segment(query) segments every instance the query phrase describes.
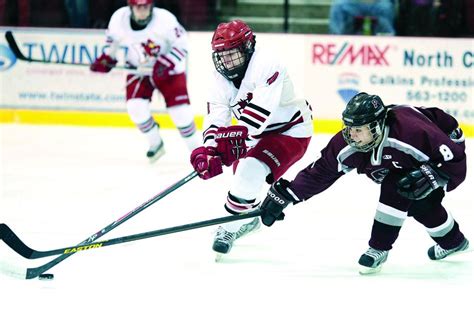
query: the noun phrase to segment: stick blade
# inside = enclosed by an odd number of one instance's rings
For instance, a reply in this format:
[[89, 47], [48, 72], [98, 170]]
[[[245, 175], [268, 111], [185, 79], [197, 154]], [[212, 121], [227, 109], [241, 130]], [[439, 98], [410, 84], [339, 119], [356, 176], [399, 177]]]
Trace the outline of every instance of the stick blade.
[[22, 241], [19, 238], [11, 229], [9, 226], [1, 222], [0, 227], [0, 239], [14, 251], [24, 257], [30, 259], [33, 255], [33, 250], [29, 247]]
[[10, 48], [16, 57], [21, 60], [27, 61], [31, 61], [31, 60], [25, 57], [19, 48], [15, 39], [12, 32], [10, 31], [6, 31], [5, 34], [5, 38]]

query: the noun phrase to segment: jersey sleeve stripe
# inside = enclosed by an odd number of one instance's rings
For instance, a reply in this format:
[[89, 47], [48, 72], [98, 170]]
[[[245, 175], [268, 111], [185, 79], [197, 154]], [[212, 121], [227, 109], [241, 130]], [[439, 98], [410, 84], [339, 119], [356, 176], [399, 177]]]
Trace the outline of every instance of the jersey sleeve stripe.
[[179, 61], [183, 60], [182, 59], [181, 57], [177, 55], [174, 51], [171, 51], [170, 54], [171, 55], [176, 59]]
[[211, 125], [203, 132], [204, 142], [206, 142], [210, 140], [214, 140], [217, 132], [218, 127], [214, 125]]
[[248, 105], [246, 105], [245, 109], [252, 109], [266, 116], [269, 116], [271, 112], [259, 106], [252, 103], [248, 103]]
[[245, 115], [250, 116], [263, 123], [264, 121], [265, 123], [266, 117], [263, 117], [254, 112], [250, 111], [249, 111], [245, 109], [242, 114], [243, 115]]
[[183, 58], [186, 56], [186, 53], [182, 51], [175, 47], [173, 47], [172, 50], [173, 51], [179, 55]]
[[167, 57], [169, 56], [163, 55], [159, 56], [164, 59], [164, 60], [168, 62], [172, 65], [176, 65], [175, 64], [172, 60], [169, 60], [171, 59]]
[[246, 117], [248, 116], [242, 116], [241, 115], [240, 120], [249, 125], [257, 129], [262, 125], [253, 121], [248, 118]]
[[[285, 122], [273, 124], [267, 125], [269, 126], [265, 129], [271, 131], [280, 129], [281, 128], [286, 128], [287, 126], [291, 127], [301, 122], [303, 122], [303, 118], [300, 111], [297, 111], [293, 116], [288, 122]], [[287, 127], [286, 131], [288, 129]]]

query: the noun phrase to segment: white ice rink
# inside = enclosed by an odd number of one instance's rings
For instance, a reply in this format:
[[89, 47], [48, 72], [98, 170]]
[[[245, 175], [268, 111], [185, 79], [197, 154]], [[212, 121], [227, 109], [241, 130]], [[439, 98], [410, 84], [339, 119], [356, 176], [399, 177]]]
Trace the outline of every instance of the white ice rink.
[[[434, 244], [423, 228], [411, 218], [407, 220], [382, 272], [374, 276], [359, 276], [357, 260], [366, 249], [378, 197], [378, 186], [354, 173], [342, 178], [328, 190], [304, 203], [287, 209], [285, 220], [237, 242], [230, 255], [217, 264], [211, 249], [214, 227], [200, 229], [87, 251], [71, 256], [49, 271], [55, 274], [54, 281], [18, 280], [0, 274], [0, 315], [28, 314], [67, 315], [114, 314], [214, 314], [218, 315], [279, 314], [365, 314], [390, 315], [415, 314], [444, 315], [473, 314], [473, 253], [469, 252], [436, 262], [429, 260], [425, 251]], [[154, 165], [147, 164], [145, 139], [134, 129], [91, 128], [17, 125], [0, 125], [0, 223], [7, 223], [26, 244], [37, 250], [49, 250], [75, 245], [117, 219], [189, 173], [188, 153], [176, 131], [163, 130], [167, 154]], [[207, 181], [196, 178], [103, 237], [105, 239], [225, 216], [223, 205], [231, 178], [230, 169], [223, 175]], [[458, 222], [467, 237], [474, 242], [474, 210], [472, 194], [474, 185], [474, 140], [468, 139], [468, 178], [458, 189], [447, 195], [444, 204]], [[23, 259], [0, 242], [0, 260], [26, 268], [42, 265], [55, 257], [32, 260]], [[297, 170], [314, 159], [329, 137], [316, 135], [304, 160], [291, 169], [285, 178], [293, 178]]]

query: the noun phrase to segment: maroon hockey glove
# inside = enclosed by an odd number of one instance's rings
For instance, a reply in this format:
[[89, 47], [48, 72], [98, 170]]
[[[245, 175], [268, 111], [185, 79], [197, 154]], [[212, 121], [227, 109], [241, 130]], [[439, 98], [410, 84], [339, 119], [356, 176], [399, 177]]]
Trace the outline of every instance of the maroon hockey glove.
[[160, 55], [154, 65], [153, 70], [152, 77], [155, 82], [164, 80], [168, 79], [170, 75], [170, 71], [171, 71], [175, 68], [175, 64], [167, 58], [161, 56]]
[[293, 204], [296, 200], [290, 193], [289, 187], [290, 183], [284, 179], [280, 179], [272, 185], [267, 193], [267, 196], [260, 207], [262, 223], [267, 226], [271, 226], [275, 221], [284, 219], [285, 215], [283, 211], [289, 204]]
[[104, 54], [103, 54], [95, 60], [90, 66], [90, 70], [94, 72], [107, 73], [113, 69], [116, 65], [118, 61], [114, 59], [108, 55]]
[[413, 200], [418, 200], [426, 198], [430, 193], [437, 189], [446, 185], [449, 181], [449, 177], [434, 166], [427, 164], [422, 164], [420, 168], [410, 172], [399, 180], [397, 184], [398, 187], [397, 192], [405, 198]]
[[193, 167], [200, 177], [206, 180], [216, 176], [223, 172], [221, 159], [217, 154], [215, 148], [211, 147], [206, 147], [202, 146], [197, 148], [193, 150], [191, 154], [190, 161]]
[[231, 126], [227, 127], [218, 127], [215, 140], [217, 144], [216, 148], [217, 152], [221, 158], [224, 165], [228, 166], [232, 165], [232, 163], [241, 158], [247, 153], [247, 147], [245, 143], [248, 133], [248, 129], [244, 126]]

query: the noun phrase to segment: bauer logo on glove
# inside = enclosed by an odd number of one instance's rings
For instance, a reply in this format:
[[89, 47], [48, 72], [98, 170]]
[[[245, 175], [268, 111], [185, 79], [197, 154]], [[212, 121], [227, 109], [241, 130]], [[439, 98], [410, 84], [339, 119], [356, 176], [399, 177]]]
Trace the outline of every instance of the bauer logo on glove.
[[247, 147], [245, 141], [247, 137], [248, 133], [248, 129], [244, 126], [237, 126], [221, 127], [217, 128], [216, 138], [215, 138], [217, 145], [216, 149], [218, 153], [221, 158], [224, 165], [228, 166], [232, 165], [232, 163], [241, 158], [247, 153]]
[[216, 135], [216, 139], [234, 138], [242, 138], [243, 136], [243, 131], [235, 131], [227, 132], [228, 131], [219, 133]]

